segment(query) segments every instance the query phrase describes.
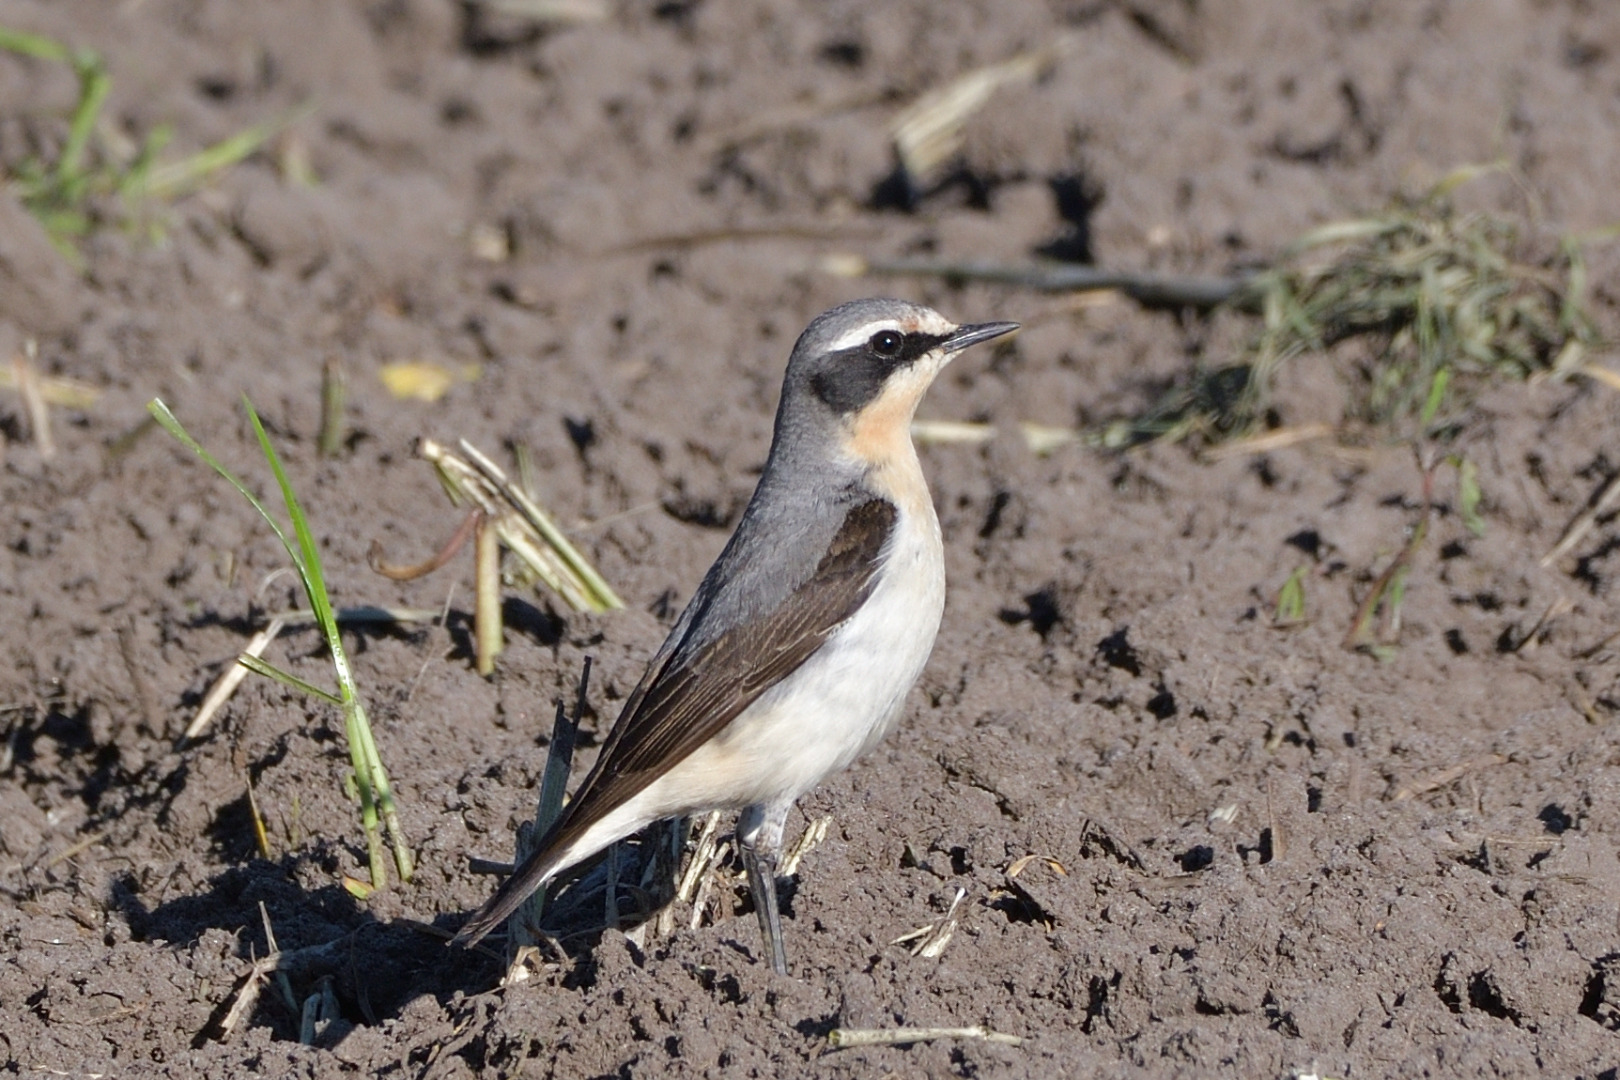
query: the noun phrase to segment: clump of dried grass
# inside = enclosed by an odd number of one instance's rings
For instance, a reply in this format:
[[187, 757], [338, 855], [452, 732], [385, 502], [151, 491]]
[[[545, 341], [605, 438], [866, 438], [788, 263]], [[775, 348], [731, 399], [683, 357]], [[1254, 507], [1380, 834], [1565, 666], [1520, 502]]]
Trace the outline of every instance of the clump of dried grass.
[[1483, 170], [1461, 170], [1419, 198], [1399, 201], [1380, 213], [1325, 225], [1296, 240], [1271, 267], [1247, 279], [1229, 306], [1258, 313], [1263, 323], [1240, 362], [1200, 372], [1144, 414], [1115, 425], [1104, 441], [1119, 446], [1147, 440], [1199, 437], [1212, 442], [1251, 433], [1265, 417], [1277, 372], [1287, 362], [1355, 338], [1368, 344], [1350, 374], [1351, 394], [1346, 417], [1392, 432], [1415, 435], [1414, 424], [1426, 412], [1439, 427], [1454, 422], [1454, 407], [1484, 380], [1564, 377], [1578, 370], [1601, 336], [1585, 305], [1585, 268], [1579, 241], [1567, 237], [1554, 248], [1527, 235], [1520, 221], [1499, 214], [1458, 211], [1450, 198], [1455, 187]]

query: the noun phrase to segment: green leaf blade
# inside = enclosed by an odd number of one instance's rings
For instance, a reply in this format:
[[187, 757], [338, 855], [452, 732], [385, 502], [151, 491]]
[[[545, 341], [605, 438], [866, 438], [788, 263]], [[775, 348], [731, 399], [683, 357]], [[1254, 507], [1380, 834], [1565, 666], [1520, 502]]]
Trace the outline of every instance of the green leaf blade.
[[255, 673], [275, 681], [332, 705], [341, 706], [343, 703], [341, 698], [259, 658], [243, 652], [237, 658], [237, 663]]

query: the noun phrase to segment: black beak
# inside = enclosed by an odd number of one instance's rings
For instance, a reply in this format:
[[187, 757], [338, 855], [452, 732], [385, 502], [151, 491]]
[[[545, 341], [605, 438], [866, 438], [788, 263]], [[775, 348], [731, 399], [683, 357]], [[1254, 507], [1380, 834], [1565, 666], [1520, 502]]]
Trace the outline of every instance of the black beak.
[[1021, 324], [1002, 321], [965, 325], [960, 327], [945, 339], [942, 346], [946, 354], [955, 354], [973, 345], [1000, 337], [1018, 330]]

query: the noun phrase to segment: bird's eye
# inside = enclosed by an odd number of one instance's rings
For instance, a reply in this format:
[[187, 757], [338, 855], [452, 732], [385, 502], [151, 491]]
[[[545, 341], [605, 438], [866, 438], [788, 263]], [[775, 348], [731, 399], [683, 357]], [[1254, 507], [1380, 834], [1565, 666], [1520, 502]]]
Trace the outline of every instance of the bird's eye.
[[898, 332], [891, 330], [883, 330], [873, 335], [868, 344], [870, 349], [877, 355], [884, 358], [892, 358], [898, 356], [902, 348], [903, 338]]

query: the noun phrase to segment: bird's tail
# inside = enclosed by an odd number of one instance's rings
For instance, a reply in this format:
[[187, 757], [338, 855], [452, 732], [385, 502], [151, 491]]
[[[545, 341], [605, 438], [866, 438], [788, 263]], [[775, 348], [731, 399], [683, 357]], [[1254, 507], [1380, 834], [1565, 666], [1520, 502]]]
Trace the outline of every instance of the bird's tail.
[[486, 904], [466, 923], [452, 940], [452, 944], [468, 947], [474, 945], [512, 915], [533, 893], [564, 867], [564, 859], [568, 853], [552, 844], [542, 844], [508, 877]]

